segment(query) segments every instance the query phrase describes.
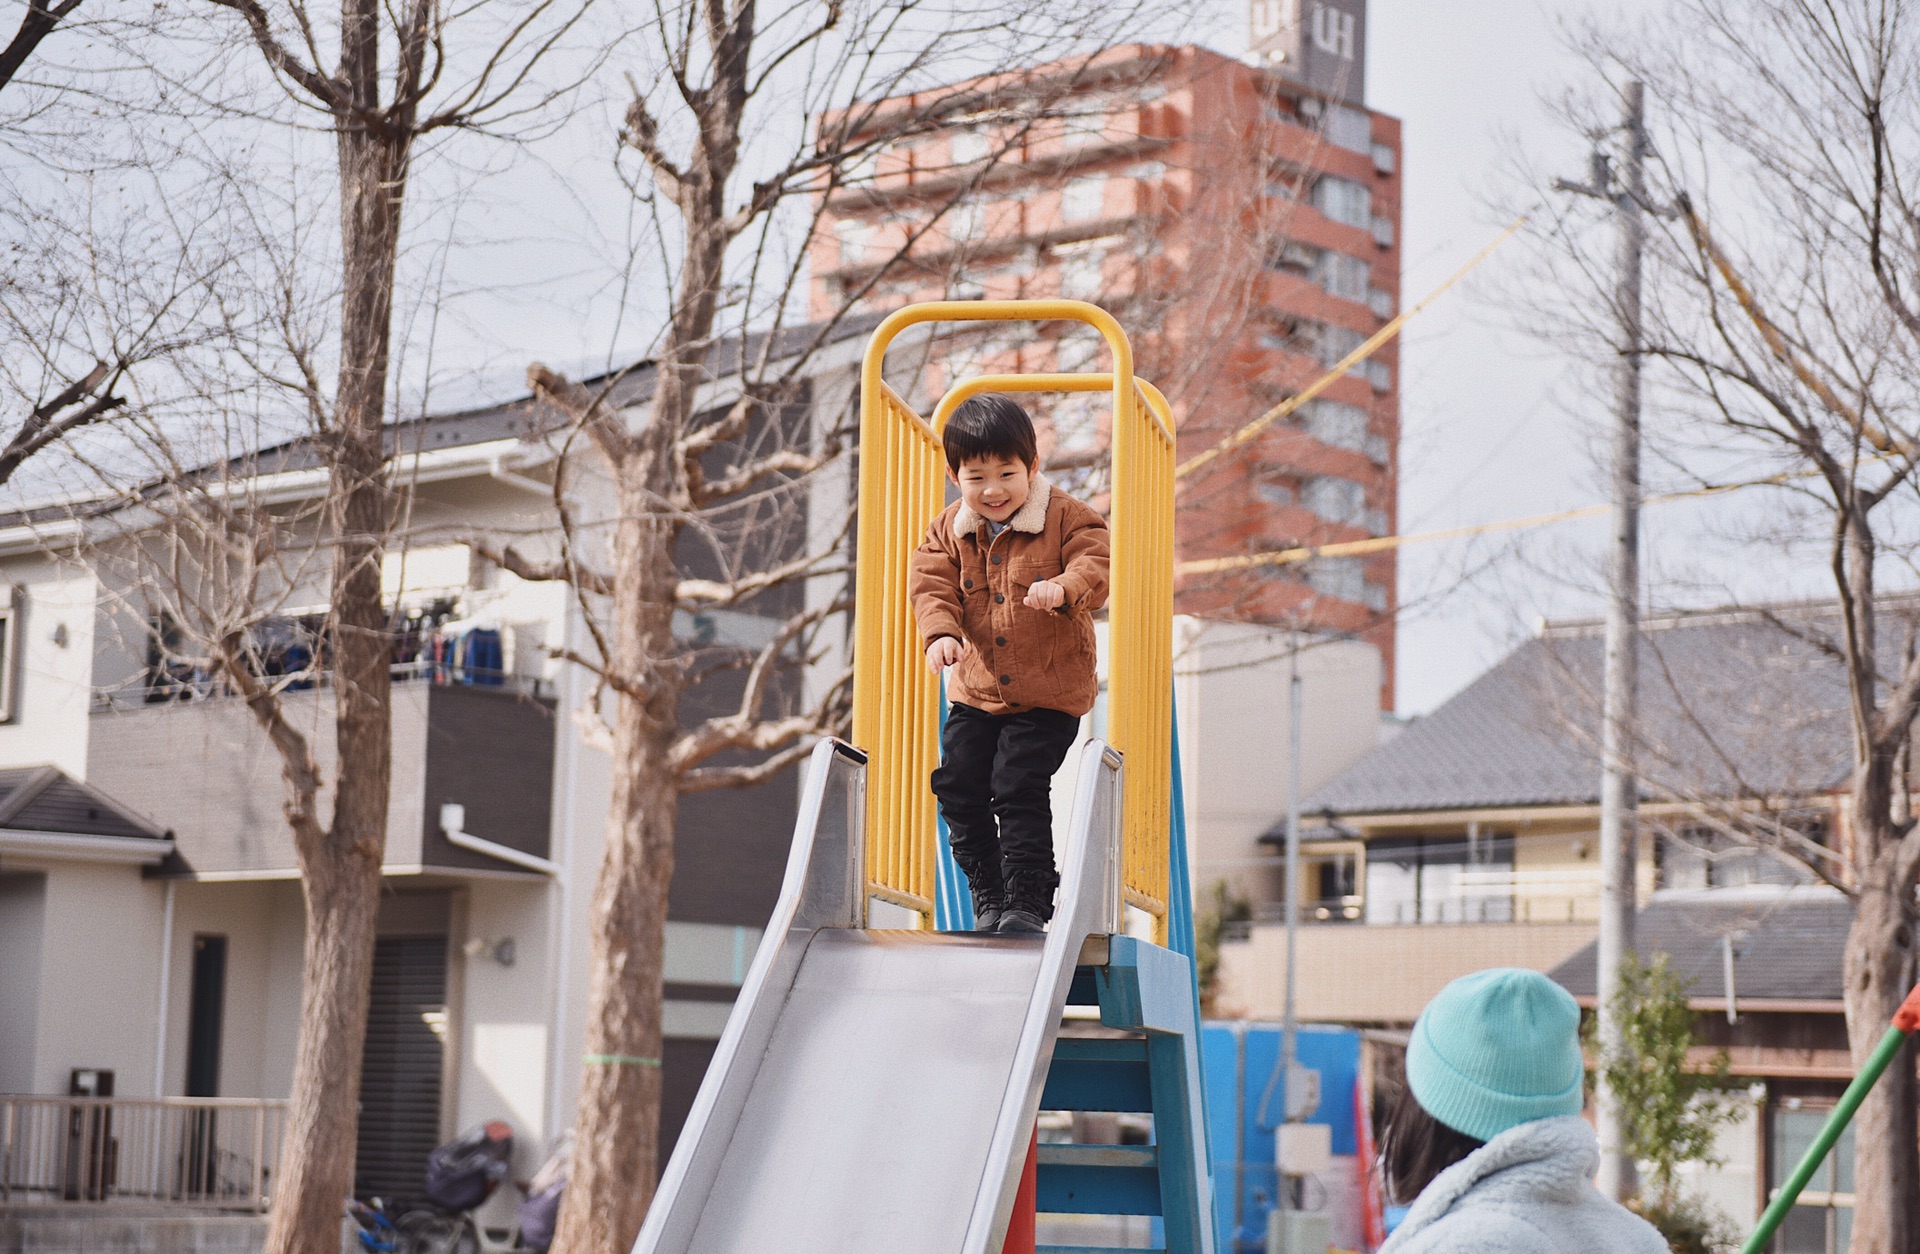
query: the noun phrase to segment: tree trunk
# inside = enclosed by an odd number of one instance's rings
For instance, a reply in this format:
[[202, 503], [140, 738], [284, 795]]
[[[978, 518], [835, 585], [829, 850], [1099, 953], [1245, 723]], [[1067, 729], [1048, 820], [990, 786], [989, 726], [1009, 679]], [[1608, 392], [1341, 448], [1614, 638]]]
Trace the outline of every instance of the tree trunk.
[[[1920, 1121], [1915, 1117], [1920, 1091], [1916, 1083], [1916, 1048], [1911, 1039], [1861, 1104], [1854, 1121], [1855, 1162], [1852, 1254], [1909, 1254], [1920, 1247], [1920, 1197], [1911, 1190], [1911, 1182], [1920, 1177]], [[1857, 1072], [1888, 1030], [1892, 1015], [1916, 981], [1915, 922], [1910, 905], [1914, 888], [1897, 875], [1896, 839], [1888, 835], [1880, 846], [1887, 852], [1868, 866], [1847, 940], [1844, 961], [1845, 1001], [1852, 1061]]]
[[658, 1174], [657, 1149], [661, 1086], [663, 963], [668, 891], [673, 872], [678, 790], [669, 755], [677, 733], [681, 681], [671, 633], [675, 578], [672, 556], [676, 528], [659, 510], [645, 470], [629, 463], [620, 473], [620, 519], [615, 536], [614, 635], [610, 665], [632, 691], [617, 693], [613, 737], [612, 791], [605, 847], [592, 906], [592, 970], [570, 1176], [553, 1247], [555, 1254], [627, 1254], [652, 1199]]
[[291, 1088], [284, 1148], [273, 1184], [273, 1202], [265, 1249], [280, 1254], [339, 1254], [343, 1201], [351, 1190], [356, 1139], [360, 1068], [367, 1016], [380, 871], [379, 861], [352, 856], [322, 861], [304, 873], [302, 886], [307, 915], [299, 1045]]
[[338, 1254], [343, 1201], [352, 1191], [357, 1144], [357, 1112], [391, 776], [391, 638], [381, 582], [384, 541], [392, 516], [384, 443], [384, 412], [399, 224], [411, 139], [410, 124], [372, 131], [379, 93], [378, 39], [381, 8], [371, 0], [349, 0], [343, 5], [341, 71], [354, 107], [336, 114], [342, 249], [341, 356], [332, 430], [321, 436], [331, 472], [323, 535], [333, 549], [329, 652], [334, 689], [337, 756], [331, 822], [324, 838], [299, 843], [307, 926], [301, 1030], [288, 1135], [265, 1254]]

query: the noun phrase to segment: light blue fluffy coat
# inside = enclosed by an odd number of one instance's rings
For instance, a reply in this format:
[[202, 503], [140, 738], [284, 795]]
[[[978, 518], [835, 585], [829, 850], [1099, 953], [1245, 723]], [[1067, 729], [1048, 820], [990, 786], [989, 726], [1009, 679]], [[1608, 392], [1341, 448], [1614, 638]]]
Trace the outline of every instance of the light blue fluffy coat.
[[1599, 1159], [1595, 1133], [1578, 1115], [1525, 1122], [1500, 1134], [1432, 1180], [1378, 1254], [1668, 1254], [1668, 1246], [1651, 1224], [1601, 1195], [1592, 1183]]

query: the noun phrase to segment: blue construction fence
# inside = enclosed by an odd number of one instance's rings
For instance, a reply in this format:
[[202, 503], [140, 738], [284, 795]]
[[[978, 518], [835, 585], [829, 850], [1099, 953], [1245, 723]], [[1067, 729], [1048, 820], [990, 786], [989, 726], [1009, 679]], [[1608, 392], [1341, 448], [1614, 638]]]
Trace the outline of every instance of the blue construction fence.
[[[1265, 1250], [1269, 1214], [1278, 1202], [1280, 1182], [1276, 1164], [1275, 1130], [1286, 1112], [1285, 1079], [1280, 1073], [1281, 1025], [1267, 1022], [1208, 1021], [1202, 1029], [1202, 1063], [1208, 1118], [1217, 1226], [1231, 1254], [1255, 1254]], [[1361, 1207], [1364, 1164], [1359, 1162], [1360, 1139], [1356, 1119], [1356, 1091], [1361, 1065], [1361, 1034], [1349, 1028], [1302, 1025], [1298, 1030], [1297, 1056], [1300, 1066], [1320, 1072], [1320, 1102], [1306, 1122], [1329, 1125], [1334, 1167], [1322, 1178], [1309, 1178], [1301, 1201], [1305, 1209], [1327, 1211], [1332, 1218], [1335, 1248], [1363, 1250]]]

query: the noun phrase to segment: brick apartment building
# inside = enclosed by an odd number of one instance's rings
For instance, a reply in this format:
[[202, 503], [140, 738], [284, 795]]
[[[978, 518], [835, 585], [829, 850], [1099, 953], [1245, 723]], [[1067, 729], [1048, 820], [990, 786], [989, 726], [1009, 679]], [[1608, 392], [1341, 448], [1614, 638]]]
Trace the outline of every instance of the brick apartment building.
[[[1364, 0], [1259, 0], [1252, 6], [1253, 52], [1243, 60], [1195, 46], [1137, 45], [1038, 67], [987, 92], [1002, 106], [883, 147], [828, 196], [811, 247], [811, 315], [883, 310], [926, 299], [1073, 297], [1113, 310], [1134, 340], [1139, 374], [1161, 386], [1178, 414], [1180, 457], [1190, 458], [1311, 383], [1398, 312], [1401, 124], [1364, 106]], [[1391, 342], [1291, 417], [1181, 481], [1176, 528], [1182, 561], [1389, 535], [1395, 527], [1399, 414], [1397, 346]], [[1356, 634], [1382, 651], [1381, 706], [1391, 708], [1395, 558], [1389, 553], [1183, 577], [1176, 608], [1201, 617]], [[1098, 370], [1105, 352], [1086, 328], [998, 326], [932, 344], [920, 393], [981, 370]], [[1083, 491], [1098, 495], [1106, 436], [1101, 398], [1080, 396], [1040, 403], [1044, 457]], [[887, 101], [877, 110], [923, 108], [932, 94]], [[1032, 107], [1023, 114], [1005, 101], [1024, 92]]]

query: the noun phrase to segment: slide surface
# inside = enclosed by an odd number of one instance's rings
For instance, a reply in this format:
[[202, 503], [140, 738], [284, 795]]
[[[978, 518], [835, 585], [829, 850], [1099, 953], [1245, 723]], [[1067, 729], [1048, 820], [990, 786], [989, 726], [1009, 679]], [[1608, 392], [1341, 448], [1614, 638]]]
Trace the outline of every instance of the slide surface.
[[1045, 939], [859, 929], [865, 885], [859, 854], [863, 839], [862, 760], [855, 750], [828, 741], [813, 756], [781, 899], [635, 1246], [636, 1254], [772, 1251], [793, 1254], [980, 1254], [1000, 1248], [1068, 991], [1086, 937], [1114, 931], [1119, 781], [1117, 757], [1095, 741], [1085, 752], [1062, 864], [1067, 870], [1056, 919]]

